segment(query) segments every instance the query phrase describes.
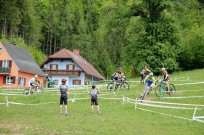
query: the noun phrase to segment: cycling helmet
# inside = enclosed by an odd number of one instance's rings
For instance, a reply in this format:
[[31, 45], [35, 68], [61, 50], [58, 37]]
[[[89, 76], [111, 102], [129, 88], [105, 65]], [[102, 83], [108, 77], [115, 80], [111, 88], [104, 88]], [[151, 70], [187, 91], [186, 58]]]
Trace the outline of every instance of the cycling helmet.
[[35, 78], [38, 78], [38, 75], [35, 75]]
[[68, 81], [64, 78], [60, 81], [64, 82]]
[[161, 71], [165, 71], [166, 70], [163, 66], [163, 68], [161, 68]]
[[118, 67], [118, 70], [122, 70], [122, 68], [120, 67]]
[[153, 76], [153, 73], [151, 72], [148, 74], [151, 76]]

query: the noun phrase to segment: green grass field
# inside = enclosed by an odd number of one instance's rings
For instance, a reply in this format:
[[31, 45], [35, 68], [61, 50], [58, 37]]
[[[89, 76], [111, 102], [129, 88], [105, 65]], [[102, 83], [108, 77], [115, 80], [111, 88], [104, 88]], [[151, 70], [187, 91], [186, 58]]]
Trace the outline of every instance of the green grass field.
[[[77, 100], [74, 102], [69, 101], [68, 109], [71, 114], [69, 115], [59, 114], [59, 95], [47, 89], [44, 94], [35, 94], [31, 96], [13, 95], [7, 95], [9, 102], [14, 102], [28, 104], [34, 104], [32, 105], [19, 105], [9, 104], [9, 108], [4, 104], [0, 105], [0, 134], [51, 134], [56, 135], [60, 134], [79, 135], [135, 135], [139, 134], [144, 135], [178, 135], [182, 134], [189, 135], [203, 135], [204, 133], [203, 126], [204, 128], [204, 123], [195, 121], [191, 121], [194, 110], [174, 109], [151, 107], [141, 105], [137, 105], [138, 108], [154, 111], [155, 112], [150, 112], [139, 109], [135, 109], [135, 105], [125, 102], [124, 105], [122, 100], [118, 100], [102, 99], [105, 98], [122, 98], [124, 96], [134, 99], [139, 97], [143, 87], [140, 83], [130, 82], [130, 91], [122, 91], [118, 90], [115, 96], [113, 92], [106, 94], [106, 87], [101, 87], [101, 94], [99, 97], [99, 102], [101, 110], [100, 114], [96, 111], [96, 107], [94, 113], [91, 112], [90, 99], [81, 100]], [[172, 81], [170, 83], [178, 84], [198, 82], [204, 82], [203, 78], [204, 70], [194, 70], [196, 71], [181, 72], [172, 74], [171, 77]], [[194, 85], [180, 85], [176, 86], [177, 93], [174, 97], [204, 96], [204, 84], [196, 84]], [[144, 99], [146, 100], [177, 103], [194, 104], [204, 105], [204, 97], [196, 98], [157, 98], [153, 91]], [[77, 92], [76, 98], [87, 98], [86, 90], [76, 90], [72, 89], [68, 98], [72, 99]], [[0, 89], [0, 93], [22, 92], [22, 90], [6, 89]], [[204, 116], [204, 107], [197, 107], [201, 110], [197, 111], [196, 115]], [[6, 95], [0, 95], [0, 103], [6, 103]], [[174, 81], [174, 78], [185, 77], [189, 77], [189, 81], [185, 78]], [[158, 113], [166, 114], [166, 116], [159, 114]], [[180, 118], [175, 118], [174, 116], [182, 117]], [[80, 92], [84, 92], [84, 94], [79, 94]], [[181, 106], [185, 108], [190, 106]], [[169, 97], [167, 94], [165, 97]], [[49, 103], [47, 104], [41, 104], [43, 103]]]

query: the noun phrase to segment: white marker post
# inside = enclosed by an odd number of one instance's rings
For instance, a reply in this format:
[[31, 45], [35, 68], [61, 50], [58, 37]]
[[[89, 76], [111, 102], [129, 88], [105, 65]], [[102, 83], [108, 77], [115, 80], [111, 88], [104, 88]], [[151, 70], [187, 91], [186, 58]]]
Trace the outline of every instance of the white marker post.
[[6, 106], [9, 107], [8, 96], [6, 96]]
[[195, 116], [197, 108], [196, 106], [194, 112], [192, 119], [193, 120], [195, 120]]
[[137, 97], [135, 100], [135, 109], [137, 109]]
[[125, 102], [125, 98], [123, 94], [123, 106]]

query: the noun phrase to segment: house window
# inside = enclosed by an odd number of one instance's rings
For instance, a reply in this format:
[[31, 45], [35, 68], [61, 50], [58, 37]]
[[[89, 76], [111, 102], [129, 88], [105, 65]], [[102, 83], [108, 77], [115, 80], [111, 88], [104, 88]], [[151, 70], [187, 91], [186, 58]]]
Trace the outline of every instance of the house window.
[[6, 84], [15, 84], [15, 77], [13, 76], [7, 76], [6, 79]]
[[58, 70], [58, 64], [50, 64], [50, 69], [53, 70]]
[[79, 80], [75, 79], [74, 81], [73, 79], [73, 85], [81, 85], [81, 80]]
[[75, 70], [75, 65], [71, 64], [67, 65], [66, 64], [66, 69], [69, 70]]
[[56, 80], [53, 80], [54, 85], [58, 85], [59, 84], [59, 80], [58, 79], [54, 79]]
[[2, 48], [0, 48], [0, 56], [2, 53]]
[[4, 60], [3, 63], [2, 67], [9, 67], [9, 62], [11, 61], [7, 60]]
[[19, 78], [19, 85], [25, 86], [26, 80], [26, 78], [20, 77]]

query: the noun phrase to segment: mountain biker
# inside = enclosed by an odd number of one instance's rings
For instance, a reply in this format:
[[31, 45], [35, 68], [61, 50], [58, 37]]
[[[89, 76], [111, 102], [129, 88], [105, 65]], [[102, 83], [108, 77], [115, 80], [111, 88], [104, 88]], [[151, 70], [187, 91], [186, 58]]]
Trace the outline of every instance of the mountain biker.
[[49, 76], [47, 75], [49, 74], [45, 74], [45, 78], [44, 78], [46, 86], [47, 87], [49, 88], [51, 83], [51, 80]]
[[[160, 75], [163, 75], [163, 79], [161, 80], [164, 84], [165, 82], [168, 90], [167, 94], [168, 93], [170, 93], [169, 82], [169, 75], [164, 66], [162, 69], [161, 67], [161, 71]], [[159, 77], [160, 77], [159, 75], [158, 79], [159, 81]]]
[[64, 102], [65, 110], [65, 114], [68, 114], [67, 104], [68, 98], [67, 92], [69, 92], [67, 87], [66, 84], [67, 80], [65, 79], [63, 79], [61, 80], [62, 84], [60, 86], [60, 96], [61, 94], [60, 99], [60, 113], [62, 113], [62, 106]]
[[152, 72], [146, 67], [148, 66], [144, 66], [141, 72], [141, 80], [142, 84], [146, 83], [144, 81], [146, 75], [145, 75], [147, 71], [150, 73]]
[[114, 82], [114, 92], [116, 88], [115, 87], [116, 83], [120, 81], [121, 81], [121, 80], [124, 76], [123, 71], [122, 73], [122, 68], [120, 67], [119, 66], [117, 72], [116, 72], [112, 75], [112, 79]]
[[150, 72], [149, 75], [146, 76], [144, 80], [145, 86], [143, 91], [140, 97], [142, 97], [142, 95], [146, 89], [150, 88], [150, 92], [155, 86], [155, 84], [156, 80], [155, 77], [154, 77], [152, 72]]
[[37, 77], [38, 79], [38, 75], [35, 75], [34, 77], [30, 79], [29, 83], [31, 87], [29, 89], [29, 95], [31, 91], [31, 89], [33, 89], [39, 85], [38, 82]]

